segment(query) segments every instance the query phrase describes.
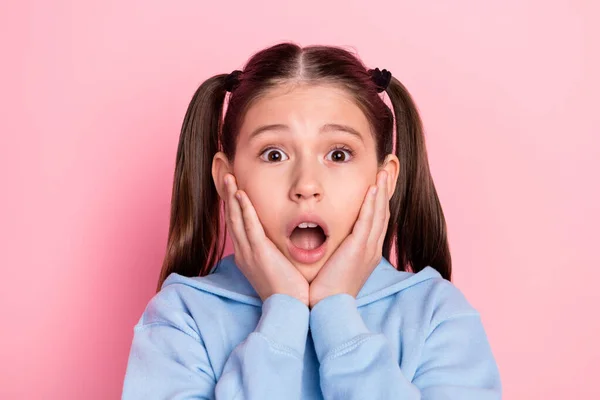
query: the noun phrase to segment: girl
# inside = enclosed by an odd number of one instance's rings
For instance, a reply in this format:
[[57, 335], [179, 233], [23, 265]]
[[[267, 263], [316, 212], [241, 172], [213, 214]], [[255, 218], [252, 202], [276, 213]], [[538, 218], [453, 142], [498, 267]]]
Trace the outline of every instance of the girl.
[[[193, 97], [185, 117], [178, 146], [167, 251], [156, 292], [136, 324], [123, 387], [123, 399], [441, 399], [501, 399], [501, 384], [498, 370], [479, 314], [451, 282], [451, 262], [443, 214], [429, 170], [422, 124], [415, 105], [405, 87], [386, 70], [368, 69], [351, 53], [336, 47], [314, 46], [302, 48], [292, 43], [282, 43], [254, 54], [242, 71], [213, 76], [202, 84]], [[231, 234], [235, 254], [222, 258], [227, 231]], [[227, 230], [221, 232], [221, 200], [223, 204]], [[390, 96], [393, 112], [379, 95], [384, 91]], [[393, 247], [397, 256], [395, 265], [388, 261]], [[230, 97], [222, 120], [224, 100], [229, 91]]]

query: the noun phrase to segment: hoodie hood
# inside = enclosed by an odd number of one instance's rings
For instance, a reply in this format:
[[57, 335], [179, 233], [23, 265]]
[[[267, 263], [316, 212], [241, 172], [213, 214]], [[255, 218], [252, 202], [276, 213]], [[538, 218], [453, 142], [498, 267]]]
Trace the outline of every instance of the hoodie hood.
[[[164, 282], [161, 288], [174, 284], [183, 284], [213, 294], [258, 307], [262, 307], [263, 302], [248, 280], [235, 263], [233, 253], [218, 261], [207, 276], [199, 277], [186, 277], [176, 273], [171, 273]], [[435, 278], [443, 279], [439, 272], [429, 265], [417, 273], [399, 271], [383, 256], [380, 262], [373, 271], [361, 289], [356, 298], [357, 307], [371, 303], [385, 297], [389, 296], [418, 283]]]

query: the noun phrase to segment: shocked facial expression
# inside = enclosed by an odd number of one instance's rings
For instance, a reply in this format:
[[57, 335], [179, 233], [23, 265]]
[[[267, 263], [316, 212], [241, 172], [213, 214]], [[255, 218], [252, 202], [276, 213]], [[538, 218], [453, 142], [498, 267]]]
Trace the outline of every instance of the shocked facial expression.
[[[237, 141], [235, 158], [229, 172], [234, 174], [239, 188], [245, 191], [252, 203], [263, 226], [266, 235], [303, 275], [310, 282], [341, 243], [352, 231], [369, 186], [375, 183], [378, 167], [374, 139], [366, 116], [345, 90], [332, 86], [279, 86], [253, 103], [244, 117]], [[320, 233], [311, 238], [307, 230], [290, 232], [299, 222], [310, 221], [312, 217], [318, 219], [326, 238]], [[289, 243], [303, 243], [302, 247], [318, 247], [324, 238], [326, 242], [316, 260], [305, 253], [294, 251]]]

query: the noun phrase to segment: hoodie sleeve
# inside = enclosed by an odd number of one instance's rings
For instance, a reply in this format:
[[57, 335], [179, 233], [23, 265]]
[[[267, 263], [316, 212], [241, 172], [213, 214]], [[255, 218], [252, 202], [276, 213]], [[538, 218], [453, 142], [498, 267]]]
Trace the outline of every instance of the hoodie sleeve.
[[465, 313], [445, 315], [443, 320], [434, 321], [434, 326], [423, 340], [419, 365], [411, 382], [403, 373], [387, 339], [383, 334], [371, 332], [365, 325], [357, 309], [354, 297], [348, 294], [338, 294], [323, 299], [311, 309], [310, 326], [320, 364], [320, 379], [321, 389], [326, 400], [375, 398], [380, 399], [429, 400], [501, 400], [501, 390], [499, 373], [479, 316], [475, 310]]
[[[135, 327], [123, 388], [122, 400], [145, 399], [169, 399], [173, 400], [194, 399], [240, 400], [245, 399], [300, 399], [303, 358], [308, 330], [309, 308], [300, 301], [285, 294], [274, 294], [263, 302], [261, 317], [255, 330], [231, 352], [217, 381], [205, 342], [197, 327], [203, 321], [194, 321], [183, 304], [173, 296], [157, 296], [151, 300], [139, 323]], [[215, 323], [206, 320], [206, 324]]]

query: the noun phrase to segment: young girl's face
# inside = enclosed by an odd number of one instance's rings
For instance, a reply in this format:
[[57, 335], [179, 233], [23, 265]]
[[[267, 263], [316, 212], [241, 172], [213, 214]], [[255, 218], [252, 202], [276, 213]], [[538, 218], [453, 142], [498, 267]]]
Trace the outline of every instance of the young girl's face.
[[[225, 173], [232, 173], [236, 178], [238, 187], [247, 193], [262, 223], [266, 235], [303, 275], [310, 282], [345, 238], [351, 233], [369, 186], [376, 183], [378, 168], [374, 142], [367, 119], [360, 109], [343, 90], [329, 86], [278, 87], [259, 99], [248, 109], [239, 132], [234, 164], [230, 165], [220, 152], [215, 158], [226, 162], [217, 163], [218, 187], [223, 187], [222, 180]], [[297, 261], [290, 253], [288, 246], [288, 225], [302, 213], [312, 213], [321, 218], [328, 227], [329, 234], [325, 255], [317, 262], [306, 264]], [[388, 155], [382, 168], [388, 171], [389, 180], [388, 193], [395, 187], [399, 164], [395, 155]], [[336, 124], [353, 130], [355, 134], [350, 133], [339, 127], [330, 128], [321, 132], [323, 125]], [[273, 124], [283, 125], [252, 135], [258, 128]]]

